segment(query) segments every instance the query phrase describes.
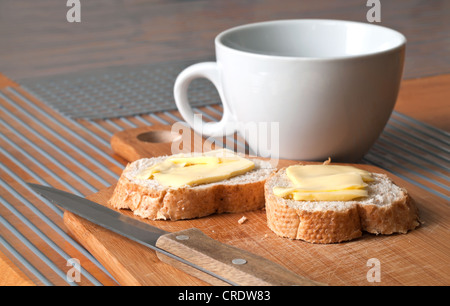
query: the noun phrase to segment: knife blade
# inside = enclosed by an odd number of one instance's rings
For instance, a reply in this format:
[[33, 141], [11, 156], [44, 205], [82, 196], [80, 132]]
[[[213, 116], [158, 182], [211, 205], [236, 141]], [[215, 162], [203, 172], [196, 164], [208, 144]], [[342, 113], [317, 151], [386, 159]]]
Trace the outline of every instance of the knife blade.
[[97, 203], [70, 193], [50, 187], [31, 183], [26, 183], [36, 192], [53, 203], [87, 220], [150, 248], [156, 251], [159, 259], [203, 280], [214, 285], [293, 285], [314, 286], [323, 284], [313, 281], [298, 275], [276, 263], [241, 249], [222, 243], [207, 236], [198, 229], [193, 228], [173, 233], [168, 232], [144, 222], [140, 221]]

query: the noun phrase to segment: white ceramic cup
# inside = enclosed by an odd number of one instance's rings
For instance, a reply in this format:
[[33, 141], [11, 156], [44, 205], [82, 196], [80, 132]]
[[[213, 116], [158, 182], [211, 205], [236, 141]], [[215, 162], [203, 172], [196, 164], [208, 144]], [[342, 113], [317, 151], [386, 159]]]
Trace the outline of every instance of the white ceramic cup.
[[[174, 96], [178, 109], [185, 120], [195, 131], [206, 136], [221, 136], [239, 132], [242, 136], [249, 133], [244, 130], [254, 123], [273, 123], [278, 125], [279, 135], [271, 139], [272, 144], [269, 148], [266, 141], [252, 137], [245, 138], [251, 149], [259, 155], [300, 160], [324, 160], [331, 156], [332, 161], [355, 162], [360, 160], [377, 139], [388, 121], [396, 101], [402, 76], [406, 41], [405, 37], [397, 31], [377, 25], [347, 21], [306, 19], [302, 20], [284, 20], [256, 23], [235, 27], [221, 33], [215, 38], [216, 62], [195, 63], [180, 73], [174, 85]], [[193, 111], [189, 104], [187, 92], [190, 82], [196, 78], [207, 78], [216, 86], [223, 105], [223, 116], [220, 122], [199, 125], [195, 123]]]

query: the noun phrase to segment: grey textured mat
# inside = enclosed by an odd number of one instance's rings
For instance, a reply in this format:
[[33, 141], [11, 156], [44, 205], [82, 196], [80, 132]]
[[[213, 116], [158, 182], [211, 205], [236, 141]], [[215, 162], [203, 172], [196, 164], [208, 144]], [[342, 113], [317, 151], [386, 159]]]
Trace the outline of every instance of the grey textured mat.
[[[102, 119], [136, 115], [154, 112], [172, 110], [176, 109], [173, 94], [173, 85], [178, 74], [186, 67], [195, 63], [214, 59], [210, 58], [185, 61], [179, 61], [130, 67], [114, 67], [79, 73], [21, 80], [19, 83], [26, 89], [54, 109], [71, 118]], [[210, 82], [204, 79], [196, 79], [191, 84], [188, 92], [191, 105], [197, 107], [221, 103], [216, 89]]]

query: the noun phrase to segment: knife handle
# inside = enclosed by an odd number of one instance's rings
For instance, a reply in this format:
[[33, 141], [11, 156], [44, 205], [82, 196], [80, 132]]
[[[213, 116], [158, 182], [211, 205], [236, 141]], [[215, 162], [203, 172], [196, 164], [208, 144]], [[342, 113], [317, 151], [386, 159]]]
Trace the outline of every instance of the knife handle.
[[[199, 230], [194, 228], [164, 235], [159, 238], [156, 244], [157, 247], [177, 256], [238, 285], [247, 286], [271, 286], [292, 285], [311, 286], [324, 285], [317, 282], [304, 278], [273, 262], [262, 257], [243, 250], [220, 242], [209, 237]], [[206, 282], [213, 285], [228, 285], [228, 283], [179, 261], [157, 252], [157, 256], [163, 261], [179, 269], [197, 277]]]

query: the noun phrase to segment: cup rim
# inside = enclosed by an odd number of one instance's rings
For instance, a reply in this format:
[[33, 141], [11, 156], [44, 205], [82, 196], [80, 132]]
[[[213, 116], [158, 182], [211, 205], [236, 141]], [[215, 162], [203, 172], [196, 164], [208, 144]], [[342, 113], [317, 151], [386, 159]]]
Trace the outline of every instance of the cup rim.
[[[355, 21], [334, 19], [282, 19], [278, 20], [270, 20], [245, 24], [233, 27], [223, 31], [215, 37], [215, 42], [216, 48], [219, 46], [235, 53], [254, 57], [284, 60], [290, 60], [325, 61], [345, 60], [368, 57], [381, 54], [392, 52], [402, 48], [406, 45], [407, 41], [406, 37], [398, 31], [387, 27], [375, 24]], [[282, 23], [291, 23], [293, 22], [321, 22], [319, 23], [331, 22], [344, 24], [355, 24], [367, 27], [378, 28], [395, 34], [400, 37], [400, 42], [397, 44], [384, 50], [358, 54], [329, 57], [309, 57], [295, 56], [277, 55], [258, 53], [236, 49], [226, 45], [222, 41], [223, 38], [230, 33], [245, 29], [269, 24]]]

